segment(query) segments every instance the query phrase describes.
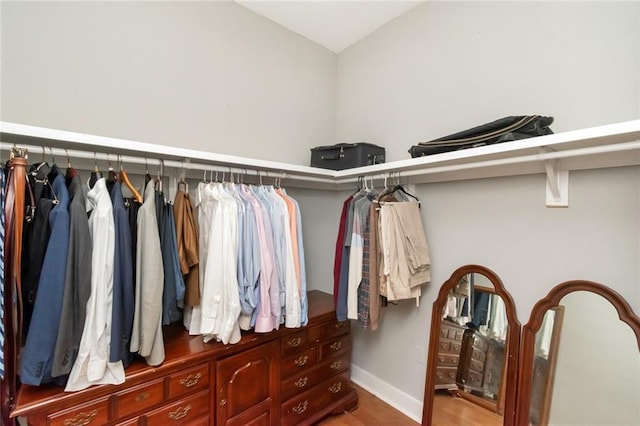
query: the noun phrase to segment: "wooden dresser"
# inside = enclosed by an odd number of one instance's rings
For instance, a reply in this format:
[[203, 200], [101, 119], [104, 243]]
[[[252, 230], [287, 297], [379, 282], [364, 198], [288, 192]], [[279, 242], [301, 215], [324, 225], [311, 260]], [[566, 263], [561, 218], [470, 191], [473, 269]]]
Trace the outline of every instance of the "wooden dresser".
[[166, 359], [162, 365], [154, 368], [137, 359], [126, 371], [126, 382], [121, 385], [98, 385], [79, 392], [66, 393], [59, 387], [51, 385], [37, 387], [23, 386], [19, 391], [12, 417], [25, 417], [29, 425], [75, 426], [84, 425], [234, 425], [277, 425], [310, 424], [327, 415], [355, 409], [358, 403], [357, 394], [350, 381], [351, 336], [349, 322], [336, 322], [331, 295], [312, 290], [309, 294], [309, 324], [304, 328], [280, 330], [265, 334], [246, 332], [238, 344], [225, 346], [220, 343], [203, 343], [201, 336], [189, 336], [178, 323], [164, 329]]
[[457, 389], [456, 378], [459, 361], [459, 356], [461, 349], [465, 328], [447, 320], [442, 320], [440, 331], [437, 359], [436, 376], [436, 389]]
[[460, 354], [460, 359], [457, 378], [458, 384], [465, 390], [483, 392], [483, 381], [485, 370], [485, 363], [489, 346], [489, 339], [472, 329], [465, 330], [463, 341], [463, 348]]

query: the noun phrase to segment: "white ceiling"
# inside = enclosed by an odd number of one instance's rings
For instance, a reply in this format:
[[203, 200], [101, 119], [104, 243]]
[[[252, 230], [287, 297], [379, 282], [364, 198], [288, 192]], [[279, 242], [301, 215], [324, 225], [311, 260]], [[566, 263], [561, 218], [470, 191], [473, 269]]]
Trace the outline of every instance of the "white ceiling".
[[424, 2], [424, 0], [415, 0], [411, 1], [397, 0], [293, 0], [284, 1], [263, 0], [233, 0], [237, 3], [337, 53], [376, 30], [386, 23]]

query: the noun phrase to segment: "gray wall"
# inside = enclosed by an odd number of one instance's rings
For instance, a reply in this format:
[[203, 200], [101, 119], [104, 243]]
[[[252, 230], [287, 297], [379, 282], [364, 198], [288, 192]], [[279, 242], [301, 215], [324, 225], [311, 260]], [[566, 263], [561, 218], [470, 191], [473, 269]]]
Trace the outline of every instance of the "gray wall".
[[409, 158], [406, 149], [419, 141], [429, 140], [504, 116], [534, 114], [552, 115], [556, 119], [553, 129], [557, 132], [634, 119], [639, 116], [640, 3], [636, 2], [427, 2], [398, 18], [338, 55], [337, 140], [366, 140], [387, 147], [387, 161]]
[[334, 142], [335, 86], [336, 58], [335, 54], [232, 2], [3, 2], [1, 32], [2, 46], [2, 120], [229, 154], [308, 165], [310, 147]]
[[[389, 160], [406, 159], [408, 146], [507, 115], [536, 114], [554, 115], [556, 132], [640, 118], [639, 102], [640, 76], [640, 3], [472, 2], [428, 2], [403, 15], [338, 55], [337, 140], [366, 140], [386, 146]], [[433, 267], [432, 282], [425, 290], [419, 309], [411, 301], [387, 308], [379, 332], [355, 331], [354, 376], [408, 413], [419, 419], [421, 406], [432, 303], [440, 286], [459, 265], [474, 263], [485, 265], [498, 273], [516, 301], [518, 319], [526, 324], [533, 304], [561, 281], [583, 278], [602, 282], [618, 290], [640, 313], [639, 260], [639, 167], [571, 172], [568, 209], [545, 208], [545, 176], [538, 175], [418, 185]]]

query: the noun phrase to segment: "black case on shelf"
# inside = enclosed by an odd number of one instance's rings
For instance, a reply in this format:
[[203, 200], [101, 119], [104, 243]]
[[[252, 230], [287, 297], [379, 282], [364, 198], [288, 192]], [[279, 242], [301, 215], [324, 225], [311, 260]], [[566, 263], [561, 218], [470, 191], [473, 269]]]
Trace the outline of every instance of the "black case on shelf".
[[385, 148], [373, 144], [362, 142], [358, 143], [342, 143], [333, 145], [319, 146], [311, 149], [311, 166], [316, 167], [335, 170], [341, 170], [369, 165], [385, 163]]

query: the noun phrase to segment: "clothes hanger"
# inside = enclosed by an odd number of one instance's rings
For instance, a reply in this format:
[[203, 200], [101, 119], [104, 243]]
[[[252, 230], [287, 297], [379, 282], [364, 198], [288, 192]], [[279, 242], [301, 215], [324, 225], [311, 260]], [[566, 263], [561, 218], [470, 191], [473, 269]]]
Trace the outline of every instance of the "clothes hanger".
[[188, 194], [189, 190], [188, 184], [185, 179], [185, 176], [184, 165], [181, 172], [180, 177], [176, 185], [177, 191], [182, 191]]
[[123, 182], [133, 195], [134, 199], [139, 203], [143, 202], [142, 196], [138, 190], [133, 186], [124, 168], [122, 158], [118, 155], [120, 163], [120, 180]]
[[97, 181], [103, 177], [102, 173], [99, 169], [97, 162], [97, 156], [95, 151], [94, 154], [94, 170], [91, 172], [90, 177], [88, 183], [89, 188], [93, 188], [93, 187]]
[[155, 187], [158, 192], [162, 193], [163, 191], [163, 185], [164, 165], [164, 160], [159, 160], [160, 162], [159, 169], [158, 167], [155, 183]]
[[145, 158], [145, 169], [146, 167], [145, 176], [145, 187], [152, 179], [151, 174], [150, 176], [148, 165], [147, 158]]
[[67, 183], [72, 180], [76, 175], [77, 177], [77, 171], [76, 169], [72, 167], [70, 160], [69, 154], [67, 149], [65, 148], [66, 157], [67, 161], [67, 167], [65, 175], [65, 180], [66, 178]]
[[108, 170], [108, 174], [107, 181], [113, 183], [119, 182], [118, 181], [118, 175], [115, 170], [112, 166], [109, 155], [107, 152]]

